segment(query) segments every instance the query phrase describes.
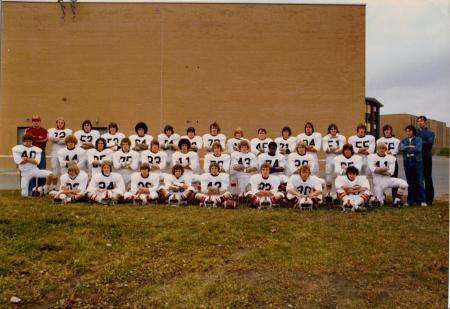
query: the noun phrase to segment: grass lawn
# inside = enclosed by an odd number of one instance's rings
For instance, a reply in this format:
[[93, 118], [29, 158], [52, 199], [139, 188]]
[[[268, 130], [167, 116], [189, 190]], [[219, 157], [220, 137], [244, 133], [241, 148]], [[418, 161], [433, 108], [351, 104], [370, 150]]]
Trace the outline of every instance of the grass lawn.
[[283, 209], [259, 211], [242, 207], [236, 210], [214, 209], [203, 209], [193, 206], [178, 208], [163, 206], [145, 206], [53, 205], [46, 199], [22, 199], [17, 191], [0, 191], [0, 307], [10, 308], [9, 300], [13, 295], [22, 299], [22, 308], [105, 308], [148, 307], [189, 308], [257, 307], [290, 308], [361, 308], [370, 307], [393, 308], [443, 308], [447, 306], [449, 202], [439, 202], [431, 207], [417, 207], [401, 209], [385, 208], [365, 213], [342, 213], [336, 210], [301, 211], [292, 209]]

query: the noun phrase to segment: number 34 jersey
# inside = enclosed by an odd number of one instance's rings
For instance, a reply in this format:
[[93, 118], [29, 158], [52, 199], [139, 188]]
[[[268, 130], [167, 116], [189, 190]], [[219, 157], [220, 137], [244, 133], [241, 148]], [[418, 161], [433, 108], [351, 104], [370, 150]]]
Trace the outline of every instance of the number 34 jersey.
[[94, 192], [98, 189], [105, 189], [112, 190], [116, 189], [117, 193], [123, 194], [125, 191], [125, 187], [124, 182], [122, 177], [119, 173], [113, 172], [111, 172], [109, 176], [105, 176], [103, 173], [99, 173], [92, 176], [88, 189], [89, 192]]

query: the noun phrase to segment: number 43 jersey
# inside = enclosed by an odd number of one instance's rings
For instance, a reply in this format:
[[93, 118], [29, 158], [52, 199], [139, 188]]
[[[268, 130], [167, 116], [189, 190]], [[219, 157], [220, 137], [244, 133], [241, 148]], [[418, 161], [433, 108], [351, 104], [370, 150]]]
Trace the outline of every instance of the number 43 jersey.
[[63, 174], [60, 178], [60, 190], [64, 190], [64, 188], [69, 189], [79, 189], [80, 193], [84, 193], [86, 191], [88, 182], [88, 176], [85, 172], [80, 170], [79, 174], [74, 178], [71, 178], [68, 174], [68, 173]]

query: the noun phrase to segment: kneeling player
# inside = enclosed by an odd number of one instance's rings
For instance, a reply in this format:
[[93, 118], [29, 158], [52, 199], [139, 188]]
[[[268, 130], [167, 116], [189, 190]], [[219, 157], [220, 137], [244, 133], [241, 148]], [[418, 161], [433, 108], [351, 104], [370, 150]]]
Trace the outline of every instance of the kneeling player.
[[271, 166], [267, 163], [263, 163], [260, 168], [261, 173], [254, 175], [250, 178], [251, 190], [247, 193], [247, 197], [251, 203], [250, 206], [255, 208], [266, 207], [270, 207], [274, 204], [281, 202], [284, 197], [283, 193], [278, 191], [280, 180], [278, 176], [272, 175], [270, 174]]
[[387, 145], [381, 141], [377, 145], [377, 153], [368, 155], [368, 166], [373, 175], [374, 194], [382, 206], [384, 203], [384, 190], [388, 188], [399, 188], [393, 201], [394, 206], [398, 207], [401, 206], [401, 202], [403, 194], [407, 189], [408, 185], [406, 181], [399, 178], [391, 177], [395, 170], [396, 159], [393, 155], [387, 154]]
[[184, 175], [184, 169], [182, 165], [178, 164], [173, 166], [171, 175], [165, 175], [164, 181], [165, 185], [159, 189], [162, 196], [167, 200], [169, 204], [178, 204], [181, 202], [186, 202], [189, 196], [194, 192], [194, 188], [192, 187], [190, 178]]
[[214, 162], [209, 165], [209, 173], [206, 173], [201, 176], [201, 192], [196, 194], [195, 198], [199, 202], [201, 206], [222, 206], [232, 208], [236, 208], [236, 203], [231, 200], [231, 195], [229, 191], [229, 178], [228, 174], [224, 173], [220, 173], [220, 167], [218, 163]]
[[125, 187], [124, 182], [122, 176], [118, 173], [112, 171], [113, 165], [111, 161], [104, 160], [101, 165], [101, 173], [98, 173], [92, 176], [91, 181], [88, 188], [88, 196], [91, 200], [99, 203], [111, 205], [116, 203], [122, 198], [125, 191]]
[[149, 202], [158, 198], [158, 194], [157, 192], [159, 185], [159, 174], [154, 173], [150, 173], [150, 165], [147, 163], [143, 163], [140, 167], [140, 172], [134, 173], [131, 177], [131, 186], [130, 190], [124, 194], [124, 199], [129, 202], [140, 203], [144, 205]]
[[76, 164], [70, 164], [67, 170], [67, 173], [63, 174], [60, 178], [60, 187], [59, 191], [54, 191], [50, 192], [50, 195], [53, 196], [55, 202], [67, 203], [76, 202], [81, 200], [85, 197], [88, 181], [88, 176], [86, 172], [80, 170]]
[[369, 200], [370, 196], [370, 185], [368, 179], [364, 176], [358, 176], [359, 172], [358, 169], [353, 166], [349, 166], [346, 170], [346, 175], [336, 177], [335, 184], [336, 190], [339, 198], [343, 203], [343, 210], [347, 209], [351, 209], [353, 211], [357, 210], [361, 205]]
[[313, 204], [321, 203], [322, 199], [322, 185], [318, 178], [311, 175], [311, 171], [308, 165], [303, 165], [298, 169], [298, 173], [292, 175], [289, 179], [287, 186], [287, 196], [288, 200], [302, 208], [307, 208], [312, 209]]

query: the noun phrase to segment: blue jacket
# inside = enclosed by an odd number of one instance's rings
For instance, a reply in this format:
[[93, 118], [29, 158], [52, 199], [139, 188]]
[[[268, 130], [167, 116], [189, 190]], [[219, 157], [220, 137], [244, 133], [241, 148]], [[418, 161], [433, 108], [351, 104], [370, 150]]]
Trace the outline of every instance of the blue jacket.
[[[407, 137], [402, 139], [399, 146], [399, 150], [403, 155], [403, 159], [405, 160], [409, 160], [414, 159], [417, 161], [422, 161], [422, 147], [423, 143], [421, 138], [417, 136], [416, 136], [411, 139], [411, 143]], [[408, 147], [410, 146], [416, 146], [414, 147]]]
[[435, 135], [433, 131], [429, 128], [425, 128], [421, 129], [422, 128], [417, 128], [417, 136], [421, 138], [422, 140], [422, 152], [424, 156], [431, 156], [432, 154], [432, 148], [434, 141]]

